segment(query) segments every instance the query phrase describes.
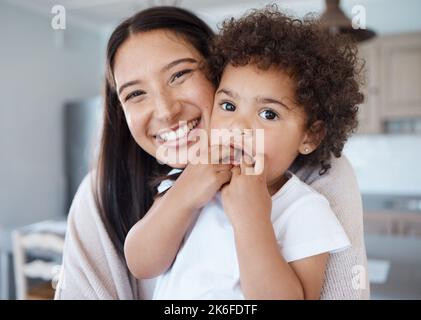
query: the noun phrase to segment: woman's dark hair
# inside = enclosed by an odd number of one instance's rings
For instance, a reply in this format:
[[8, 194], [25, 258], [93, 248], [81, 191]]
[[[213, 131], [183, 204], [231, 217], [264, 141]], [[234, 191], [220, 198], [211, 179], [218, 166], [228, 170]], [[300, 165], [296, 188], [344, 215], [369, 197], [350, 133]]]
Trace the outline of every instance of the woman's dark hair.
[[244, 66], [248, 64], [253, 64], [263, 70], [273, 67], [288, 74], [295, 81], [295, 102], [304, 108], [307, 115], [307, 128], [317, 131], [312, 125], [318, 121], [323, 124], [326, 131], [326, 135], [317, 149], [309, 155], [299, 155], [292, 166], [296, 169], [305, 165], [321, 167], [320, 174], [326, 173], [330, 166], [329, 161], [332, 155], [339, 157], [348, 137], [357, 126], [358, 122], [357, 118], [358, 104], [363, 103], [363, 95], [360, 90], [362, 65], [357, 57], [357, 48], [355, 44], [349, 37], [332, 35], [325, 31], [315, 17], [306, 16], [304, 20], [297, 20], [279, 11], [276, 5], [270, 5], [263, 9], [251, 11], [246, 15], [238, 19], [232, 19], [225, 20], [221, 27], [221, 31], [214, 39], [211, 48], [210, 66], [215, 82], [219, 81], [225, 67], [229, 64], [236, 66]]
[[148, 183], [157, 175], [167, 174], [170, 169], [167, 165], [160, 165], [155, 158], [147, 153], [136, 143], [129, 130], [116, 90], [113, 70], [115, 54], [121, 45], [133, 34], [160, 29], [171, 31], [192, 45], [206, 60], [209, 56], [209, 42], [214, 35], [212, 31], [206, 23], [189, 11], [175, 7], [161, 6], [144, 10], [134, 15], [123, 22], [115, 29], [109, 40], [107, 48], [106, 64], [105, 101], [101, 143], [98, 158], [96, 177], [93, 190], [95, 202], [108, 233], [119, 254], [123, 257], [123, 252], [125, 238], [131, 227], [146, 214], [152, 204], [157, 190]]

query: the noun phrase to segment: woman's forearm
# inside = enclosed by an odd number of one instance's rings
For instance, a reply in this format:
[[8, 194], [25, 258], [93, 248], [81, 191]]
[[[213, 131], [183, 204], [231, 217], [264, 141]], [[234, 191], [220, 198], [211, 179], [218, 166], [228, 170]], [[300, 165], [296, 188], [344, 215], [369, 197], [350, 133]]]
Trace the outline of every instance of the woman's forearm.
[[185, 234], [192, 221], [196, 211], [185, 203], [180, 203], [176, 188], [171, 188], [162, 198], [157, 200], [153, 206], [148, 212], [130, 231], [126, 239], [124, 249], [127, 263], [130, 271], [138, 278], [143, 279], [152, 278], [164, 272], [169, 268], [175, 257]]
[[246, 299], [304, 299], [303, 288], [298, 277], [282, 256], [279, 250], [271, 222], [262, 219], [253, 224], [234, 227], [235, 240], [240, 272], [240, 281], [243, 292]]

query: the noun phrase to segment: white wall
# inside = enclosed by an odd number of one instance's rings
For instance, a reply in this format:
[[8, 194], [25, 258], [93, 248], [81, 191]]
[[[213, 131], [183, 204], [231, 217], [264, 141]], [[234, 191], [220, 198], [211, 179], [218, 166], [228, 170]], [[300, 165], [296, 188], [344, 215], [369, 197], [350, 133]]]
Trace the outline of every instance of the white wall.
[[[421, 1], [417, 0], [402, 0], [398, 1], [390, 0], [342, 0], [340, 5], [345, 14], [349, 17], [353, 16], [352, 8], [357, 5], [362, 5], [366, 10], [366, 16], [367, 28], [371, 28], [380, 35], [392, 34], [410, 32], [416, 32], [421, 30], [421, 21], [420, 17], [421, 7]], [[180, 4], [189, 9], [189, 5], [202, 18], [214, 28], [225, 18], [233, 16], [241, 16], [247, 10], [251, 8], [261, 8], [270, 3], [277, 3], [281, 9], [297, 17], [302, 17], [309, 12], [314, 13], [322, 13], [325, 8], [325, 0], [284, 0], [280, 1], [268, 0], [256, 0], [226, 1], [222, 5], [219, 0], [210, 5], [207, 0], [184, 0]]]
[[353, 135], [345, 146], [344, 152], [352, 163], [355, 171], [361, 192], [367, 194], [406, 195], [421, 196], [421, 172], [420, 168], [421, 150], [421, 135], [406, 135], [402, 134], [392, 135], [378, 134], [380, 135]]
[[[26, 224], [46, 219], [64, 216], [64, 205], [65, 183], [64, 179], [63, 114], [63, 104], [66, 100], [91, 97], [100, 94], [103, 76], [104, 46], [103, 36], [94, 32], [68, 25], [65, 31], [53, 30], [50, 26], [50, 17], [37, 15], [0, 2], [0, 225], [8, 227]], [[59, 32], [64, 32], [64, 43], [62, 47], [54, 45]]]

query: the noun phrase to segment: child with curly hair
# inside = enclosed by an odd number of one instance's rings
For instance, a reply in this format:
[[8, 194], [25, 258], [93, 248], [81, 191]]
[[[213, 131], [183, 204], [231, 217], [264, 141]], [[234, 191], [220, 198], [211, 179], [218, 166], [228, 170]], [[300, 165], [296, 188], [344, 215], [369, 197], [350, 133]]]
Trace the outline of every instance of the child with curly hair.
[[[231, 179], [219, 190], [210, 190], [207, 194], [183, 195], [179, 192], [185, 174], [199, 164], [189, 164], [176, 181], [166, 180], [157, 188], [161, 196], [150, 210], [167, 210], [170, 215], [176, 210], [182, 210], [193, 219], [178, 248], [156, 253], [165, 257], [166, 264], [146, 259], [134, 249], [139, 242], [153, 243], [163, 241], [157, 224], [150, 223], [146, 216], [133, 227], [126, 239], [125, 248], [126, 258], [130, 271], [139, 278], [150, 278], [159, 275], [154, 293], [154, 299], [319, 299], [324, 281], [326, 266], [329, 254], [350, 248], [350, 241], [325, 198], [300, 180], [291, 172], [291, 168], [299, 168], [305, 165], [320, 167], [320, 174], [327, 173], [331, 156], [340, 157], [345, 142], [357, 124], [357, 107], [363, 97], [359, 90], [359, 68], [357, 63], [355, 46], [347, 39], [325, 33], [314, 19], [299, 21], [285, 15], [272, 6], [262, 10], [256, 10], [237, 20], [233, 19], [224, 22], [221, 32], [214, 40], [212, 59], [209, 63], [210, 71], [217, 85], [210, 124], [212, 129], [254, 133], [259, 129], [264, 129], [264, 153], [254, 154], [252, 161], [241, 160], [240, 164], [234, 162], [230, 171]], [[257, 174], [247, 174], [247, 169], [263, 169]], [[144, 235], [145, 228], [155, 228], [155, 232]], [[231, 149], [241, 147], [230, 145]]]

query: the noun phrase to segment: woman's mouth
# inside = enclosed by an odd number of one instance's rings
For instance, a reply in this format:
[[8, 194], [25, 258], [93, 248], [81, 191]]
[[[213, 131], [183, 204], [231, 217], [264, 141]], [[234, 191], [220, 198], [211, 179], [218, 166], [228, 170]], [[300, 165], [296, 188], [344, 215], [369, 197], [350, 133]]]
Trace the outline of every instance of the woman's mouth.
[[179, 145], [180, 140], [187, 140], [188, 134], [200, 124], [201, 117], [188, 121], [180, 121], [176, 127], [168, 129], [165, 129], [159, 133], [155, 136], [157, 140], [160, 144], [173, 145]]

